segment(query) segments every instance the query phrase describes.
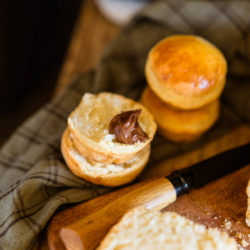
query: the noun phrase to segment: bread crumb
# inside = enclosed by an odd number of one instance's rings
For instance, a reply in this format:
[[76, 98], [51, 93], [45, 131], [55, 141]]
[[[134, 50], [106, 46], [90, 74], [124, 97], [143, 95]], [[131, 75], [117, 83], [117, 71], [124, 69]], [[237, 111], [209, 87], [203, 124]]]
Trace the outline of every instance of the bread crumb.
[[236, 235], [237, 238], [242, 239], [242, 233], [239, 233], [239, 231]]
[[241, 245], [244, 247], [246, 247], [250, 244], [244, 239], [241, 240]]
[[249, 234], [246, 235], [239, 232], [238, 233], [237, 231], [236, 236], [237, 237], [239, 244], [240, 242], [239, 249], [243, 249], [249, 246], [249, 242], [245, 239], [247, 237], [249, 241], [250, 237], [249, 239]]
[[227, 229], [227, 230], [231, 229], [232, 225], [232, 224], [229, 220], [225, 219], [224, 222], [224, 224], [220, 226], [223, 228]]
[[112, 142], [115, 138], [115, 135], [111, 134], [106, 134], [104, 138], [104, 141], [108, 141]]

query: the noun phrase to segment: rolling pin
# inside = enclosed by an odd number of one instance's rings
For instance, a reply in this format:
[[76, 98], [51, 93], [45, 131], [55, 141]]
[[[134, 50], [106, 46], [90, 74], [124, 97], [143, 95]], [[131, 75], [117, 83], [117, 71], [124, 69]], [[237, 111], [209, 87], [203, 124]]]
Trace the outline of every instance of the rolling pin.
[[113, 225], [118, 222], [121, 217], [129, 210], [138, 207], [142, 207], [151, 210], [160, 210], [176, 200], [178, 196], [189, 192], [191, 188], [197, 188], [201, 187], [207, 183], [230, 173], [246, 165], [250, 162], [250, 144], [248, 144], [237, 148], [229, 150], [185, 169], [173, 173], [167, 177], [157, 178], [137, 183], [101, 196], [84, 203], [87, 208], [90, 209], [91, 213], [79, 220], [65, 227], [60, 230], [60, 236], [67, 250], [91, 250], [97, 247], [101, 240]]

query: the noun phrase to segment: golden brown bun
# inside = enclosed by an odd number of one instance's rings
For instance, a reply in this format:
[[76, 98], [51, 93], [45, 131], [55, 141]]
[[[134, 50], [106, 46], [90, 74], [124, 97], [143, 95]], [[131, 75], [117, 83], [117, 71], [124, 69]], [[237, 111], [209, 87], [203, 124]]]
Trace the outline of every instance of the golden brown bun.
[[177, 109], [165, 103], [155, 95], [151, 89], [148, 86], [144, 91], [141, 98], [142, 102], [148, 109], [154, 117], [156, 122], [158, 125], [159, 133], [166, 138], [173, 141], [179, 142], [184, 141], [188, 141], [193, 140], [199, 137], [210, 128], [211, 128], [216, 121], [219, 116], [219, 100], [216, 100], [209, 104], [201, 108], [192, 110], [183, 110]]
[[201, 37], [190, 35], [176, 35], [167, 38], [159, 42], [151, 49], [146, 62], [146, 75], [147, 81], [152, 90], [163, 100], [173, 106], [183, 109], [193, 109], [201, 107], [217, 99], [224, 88], [227, 69], [227, 63], [222, 53], [213, 45]]
[[69, 129], [67, 128], [64, 133], [62, 137], [61, 144], [61, 151], [67, 165], [74, 174], [82, 178], [95, 184], [98, 184], [106, 186], [117, 186], [125, 184], [135, 179], [140, 173], [143, 169], [147, 162], [149, 158], [150, 152], [150, 145], [135, 155], [133, 159], [123, 164], [106, 164], [100, 163], [86, 159], [83, 155], [79, 153], [75, 146], [72, 138], [69, 132]]
[[[68, 125], [76, 147], [80, 153], [89, 159], [106, 164], [110, 163], [118, 164], [126, 162], [133, 158], [136, 154], [150, 144], [151, 140], [152, 140], [156, 130], [156, 126], [153, 117], [147, 109], [141, 104], [117, 94], [103, 92], [96, 95], [87, 93], [83, 96], [81, 101], [77, 108], [73, 111], [68, 119]], [[141, 127], [148, 135], [149, 139], [144, 142], [139, 142], [133, 145], [116, 142], [114, 135], [109, 134], [109, 124], [113, 117], [125, 111], [131, 110], [135, 110], [140, 108], [142, 111], [139, 117], [138, 121]]]
[[248, 205], [246, 215], [246, 222], [249, 227], [250, 227], [250, 180], [249, 178], [248, 185], [246, 191], [248, 198]]
[[158, 211], [149, 211], [141, 208], [137, 208], [132, 210], [125, 214], [121, 220], [117, 224], [113, 226], [109, 232], [104, 238], [99, 246], [98, 250], [237, 250], [237, 244], [234, 238], [229, 237], [227, 233], [221, 231], [216, 228], [208, 228], [203, 225], [194, 222], [174, 212], [170, 212], [162, 213]]

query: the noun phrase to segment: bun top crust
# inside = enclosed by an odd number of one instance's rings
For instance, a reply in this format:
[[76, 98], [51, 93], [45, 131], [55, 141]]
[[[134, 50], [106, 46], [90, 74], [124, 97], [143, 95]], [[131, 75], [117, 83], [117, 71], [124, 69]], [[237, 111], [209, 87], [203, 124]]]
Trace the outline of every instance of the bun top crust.
[[208, 92], [211, 89], [218, 84], [224, 84], [227, 70], [227, 64], [222, 52], [213, 45], [211, 43], [200, 37], [191, 35], [176, 35], [167, 38], [161, 41], [152, 48], [148, 57], [147, 63], [155, 75], [160, 84], [170, 88], [173, 88], [176, 93], [187, 96], [198, 95]]

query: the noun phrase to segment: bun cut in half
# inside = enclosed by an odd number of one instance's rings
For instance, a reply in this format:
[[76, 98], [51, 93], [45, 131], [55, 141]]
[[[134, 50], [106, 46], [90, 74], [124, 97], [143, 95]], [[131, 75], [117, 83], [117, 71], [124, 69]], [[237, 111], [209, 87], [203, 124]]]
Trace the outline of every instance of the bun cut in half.
[[[103, 92], [96, 95], [87, 93], [83, 96], [81, 101], [77, 108], [73, 111], [68, 119], [68, 125], [77, 150], [87, 158], [94, 161], [107, 164], [119, 164], [127, 162], [143, 149], [150, 144], [156, 131], [156, 124], [154, 121], [153, 117], [147, 109], [141, 104], [117, 94]], [[110, 124], [112, 120], [120, 114], [129, 111], [140, 112], [137, 124], [147, 136], [146, 140], [138, 141], [133, 144], [120, 143], [115, 136], [116, 135], [110, 133]]]
[[86, 180], [96, 184], [107, 186], [117, 186], [122, 185], [134, 180], [141, 172], [148, 161], [150, 154], [150, 144], [144, 149], [136, 154], [132, 159], [125, 163], [121, 164], [105, 164], [98, 162], [93, 161], [88, 159], [78, 151], [71, 136], [68, 127], [64, 132], [61, 141], [61, 151], [68, 167], [74, 174]]

